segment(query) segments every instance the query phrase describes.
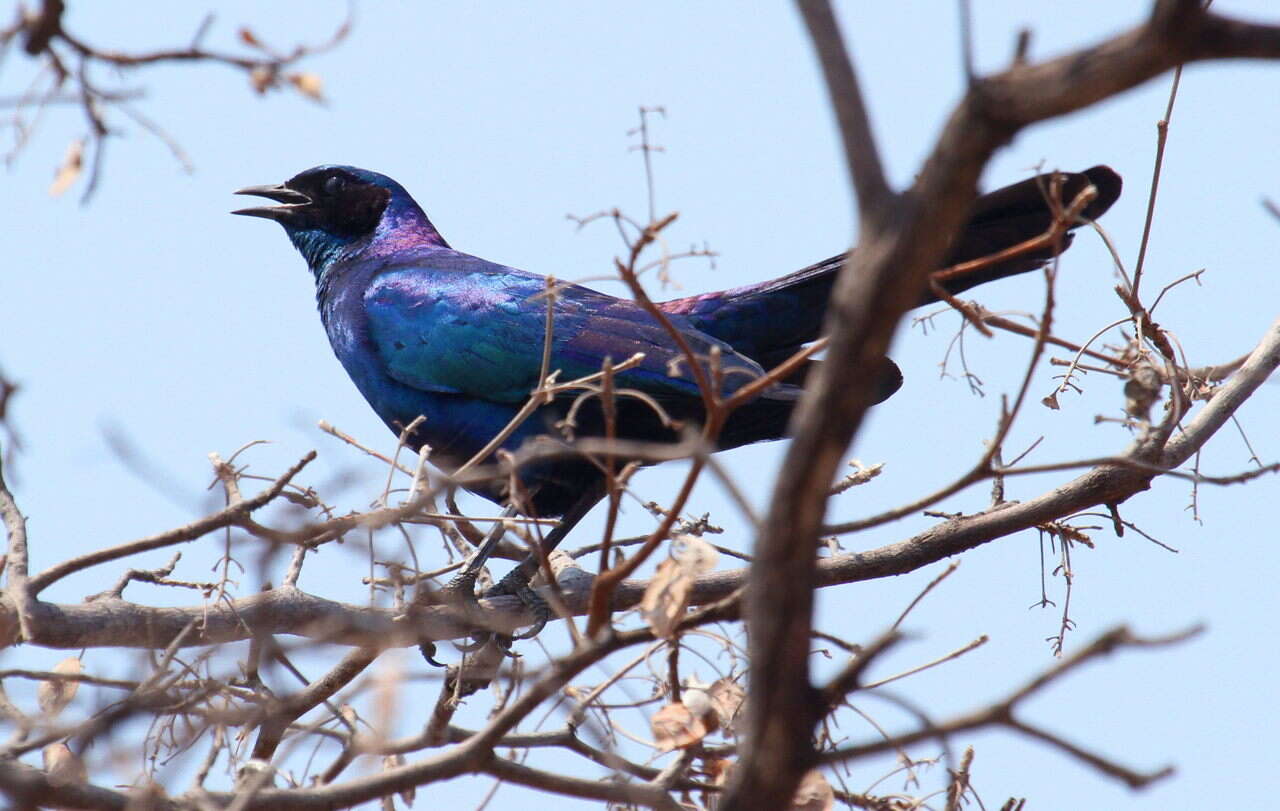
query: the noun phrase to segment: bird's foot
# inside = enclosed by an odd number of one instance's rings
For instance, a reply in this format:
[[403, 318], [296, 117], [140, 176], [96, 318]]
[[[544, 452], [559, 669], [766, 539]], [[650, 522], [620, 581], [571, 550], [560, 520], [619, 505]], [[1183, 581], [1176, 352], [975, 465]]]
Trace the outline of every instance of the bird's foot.
[[551, 617], [550, 605], [528, 584], [528, 577], [519, 566], [507, 574], [494, 586], [485, 593], [485, 598], [510, 595], [518, 597], [534, 616], [535, 622], [530, 628], [511, 637], [513, 641], [531, 639], [540, 633]]
[[469, 606], [476, 605], [478, 601], [475, 590], [479, 572], [472, 572], [464, 569], [435, 593], [442, 604], [453, 606]]
[[[479, 573], [464, 570], [434, 593], [439, 603], [461, 610], [469, 620], [474, 621], [479, 615], [479, 604], [475, 589]], [[471, 653], [479, 650], [491, 639], [495, 639], [501, 635], [486, 631], [477, 631], [471, 634], [471, 642], [454, 641], [453, 645], [464, 654]], [[434, 666], [445, 666], [435, 660], [436, 645], [429, 643], [419, 647], [425, 660]], [[496, 639], [499, 645], [503, 644], [504, 639]], [[510, 647], [508, 642], [505, 647]]]

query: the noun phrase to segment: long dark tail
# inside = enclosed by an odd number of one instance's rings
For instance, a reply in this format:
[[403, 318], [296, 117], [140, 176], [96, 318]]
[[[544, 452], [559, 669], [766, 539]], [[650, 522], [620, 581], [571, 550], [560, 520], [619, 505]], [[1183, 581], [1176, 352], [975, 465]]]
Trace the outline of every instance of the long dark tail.
[[[840, 254], [785, 276], [756, 285], [661, 303], [665, 311], [686, 315], [697, 328], [724, 341], [769, 368], [787, 358], [802, 345], [817, 338], [837, 271], [842, 267], [847, 254]], [[944, 267], [997, 253], [1048, 231], [1054, 214], [1047, 202], [1051, 176], [1046, 173], [978, 197], [968, 222], [959, 234]], [[1098, 196], [1081, 213], [1088, 220], [1100, 218], [1121, 195], [1122, 178], [1107, 166], [1097, 166], [1080, 173], [1064, 173], [1060, 193], [1063, 205], [1068, 205], [1088, 183], [1096, 187]], [[1000, 262], [943, 284], [953, 295], [990, 281], [1038, 269], [1071, 244], [1072, 235], [1067, 233], [1056, 251], [1052, 248]], [[919, 304], [928, 304], [938, 299], [927, 291]]]

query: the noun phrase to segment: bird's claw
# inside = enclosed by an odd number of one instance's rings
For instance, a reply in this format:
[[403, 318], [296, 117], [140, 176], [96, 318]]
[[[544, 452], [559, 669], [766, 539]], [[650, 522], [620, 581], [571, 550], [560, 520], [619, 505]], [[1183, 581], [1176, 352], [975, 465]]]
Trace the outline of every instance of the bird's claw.
[[[549, 606], [519, 576], [518, 572], [513, 572], [484, 594], [484, 598], [507, 595], [516, 596], [535, 614], [536, 622], [529, 630], [517, 635], [507, 635], [492, 631], [477, 631], [471, 634], [471, 643], [453, 641], [454, 646], [464, 654], [476, 653], [491, 641], [507, 656], [514, 657], [512, 646], [515, 640], [530, 639], [542, 630], [550, 616]], [[454, 606], [468, 612], [479, 607], [475, 592], [476, 576], [465, 573], [458, 574], [437, 592], [443, 604]], [[423, 653], [429, 663], [436, 664], [424, 648]], [[434, 645], [429, 652], [434, 656]]]
[[[489, 631], [479, 631], [472, 634], [470, 643], [453, 642], [463, 654], [476, 652], [491, 640], [508, 656], [515, 656], [511, 649], [514, 641], [534, 638], [544, 628], [551, 616], [550, 606], [528, 584], [527, 579], [518, 567], [482, 595], [485, 599], [500, 596], [517, 596], [534, 616], [535, 620], [532, 626], [519, 634], [507, 635]], [[441, 603], [459, 608], [474, 619], [473, 611], [478, 610], [478, 598], [475, 592], [476, 575], [463, 570], [437, 592]], [[435, 665], [435, 647], [423, 645], [422, 652], [427, 661]]]
[[419, 650], [424, 659], [433, 666], [439, 668], [448, 667], [445, 663], [438, 662], [435, 658], [437, 647], [434, 642], [425, 642], [419, 645]]
[[481, 649], [493, 637], [493, 633], [488, 631], [478, 631], [470, 634], [471, 642], [462, 642], [457, 640], [453, 640], [453, 644], [461, 653], [466, 654], [473, 653]]
[[525, 640], [534, 638], [541, 632], [551, 617], [550, 605], [530, 586], [518, 567], [508, 574], [484, 595], [486, 598], [509, 595], [518, 597], [534, 616], [535, 620], [533, 625], [525, 631], [512, 635], [511, 640]]
[[[475, 592], [477, 576], [464, 571], [453, 578], [438, 591], [437, 595], [441, 603], [460, 609], [470, 618], [474, 619], [479, 608], [478, 598]], [[471, 634], [471, 642], [467, 643], [454, 640], [453, 645], [464, 654], [473, 653], [479, 650], [489, 641], [499, 636], [493, 632], [480, 630]], [[505, 649], [510, 646], [497, 643]]]

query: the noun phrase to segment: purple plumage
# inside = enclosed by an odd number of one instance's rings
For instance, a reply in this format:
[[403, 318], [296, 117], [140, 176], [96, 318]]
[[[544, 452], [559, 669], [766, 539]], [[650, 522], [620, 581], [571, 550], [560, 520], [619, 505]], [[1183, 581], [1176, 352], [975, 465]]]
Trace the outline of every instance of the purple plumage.
[[[642, 442], [667, 443], [680, 439], [680, 425], [693, 426], [704, 420], [703, 400], [680, 348], [667, 329], [636, 303], [575, 285], [562, 286], [548, 299], [544, 277], [453, 251], [407, 192], [391, 178], [354, 167], [322, 166], [303, 172], [283, 184], [241, 190], [280, 203], [236, 212], [275, 220], [283, 226], [315, 276], [321, 317], [337, 356], [373, 409], [397, 433], [420, 415], [426, 418], [409, 442], [432, 447], [432, 462], [450, 472], [479, 452], [510, 421], [539, 383], [548, 305], [553, 308], [551, 367], [565, 381], [598, 372], [607, 357], [617, 364], [639, 353], [643, 360], [617, 375], [617, 437]], [[845, 257], [839, 256], [765, 283], [665, 302], [659, 305], [707, 370], [713, 350], [718, 354], [721, 397], [732, 393], [819, 336], [831, 288]], [[551, 548], [604, 493], [604, 476], [597, 464], [575, 453], [561, 425], [573, 408], [573, 437], [603, 437], [606, 423], [597, 397], [578, 402], [580, 392], [567, 392], [542, 406], [499, 446], [517, 454], [535, 439], [551, 440], [559, 451], [523, 463], [515, 473], [520, 492], [509, 493], [510, 474], [466, 482], [469, 488], [500, 503], [511, 501], [525, 513], [566, 517], [545, 541]], [[979, 197], [950, 254], [949, 264], [990, 255], [1044, 233], [1052, 221], [1045, 175]], [[799, 375], [768, 387], [733, 413], [717, 439], [721, 449], [784, 436], [791, 411], [800, 396]], [[1120, 177], [1104, 166], [1064, 176], [1058, 194], [1067, 203], [1089, 182], [1099, 193], [1083, 216], [1100, 217], [1120, 195]], [[945, 285], [952, 292], [1041, 266], [1070, 243], [1069, 235], [1056, 246], [990, 265]], [[880, 378], [880, 400], [892, 395], [902, 380], [896, 367], [886, 358], [883, 368], [859, 371]]]

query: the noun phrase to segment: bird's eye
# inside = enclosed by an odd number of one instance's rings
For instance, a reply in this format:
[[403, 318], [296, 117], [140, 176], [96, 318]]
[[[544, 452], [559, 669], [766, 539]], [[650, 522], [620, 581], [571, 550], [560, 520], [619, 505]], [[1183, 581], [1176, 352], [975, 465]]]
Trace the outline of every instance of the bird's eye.
[[324, 184], [324, 191], [327, 195], [336, 196], [342, 193], [346, 186], [346, 182], [344, 178], [335, 175], [328, 178]]

